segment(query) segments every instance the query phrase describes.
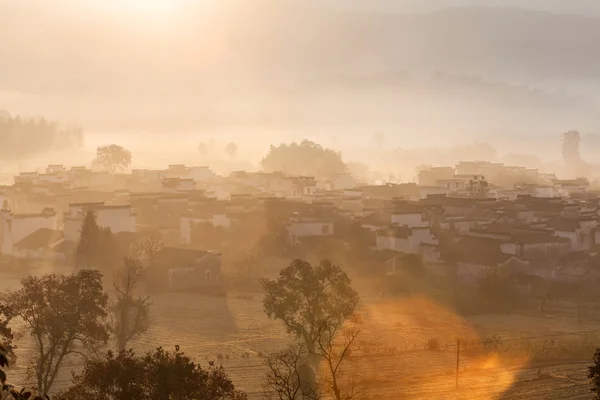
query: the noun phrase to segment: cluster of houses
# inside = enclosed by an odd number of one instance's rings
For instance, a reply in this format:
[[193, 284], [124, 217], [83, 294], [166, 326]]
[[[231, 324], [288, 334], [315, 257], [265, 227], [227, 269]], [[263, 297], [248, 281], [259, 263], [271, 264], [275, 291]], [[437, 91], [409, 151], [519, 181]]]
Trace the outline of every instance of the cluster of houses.
[[[430, 168], [419, 172], [419, 183], [363, 185], [345, 173], [320, 180], [310, 177], [287, 176], [281, 173], [237, 172], [225, 177], [217, 176], [207, 167], [170, 166], [163, 170], [134, 170], [127, 174], [110, 175], [80, 167], [49, 166], [44, 172], [22, 173], [14, 178], [14, 185], [0, 187], [0, 256], [6, 259], [69, 262], [77, 245], [84, 216], [92, 209], [99, 225], [110, 229], [120, 243], [131, 243], [140, 238], [151, 237], [161, 241], [164, 247], [156, 254], [154, 268], [164, 276], [166, 290], [217, 284], [221, 275], [221, 254], [192, 241], [193, 227], [201, 222], [226, 231], [274, 218], [282, 222], [288, 244], [309, 246], [333, 238], [343, 241], [350, 224], [361, 227], [368, 235], [368, 247], [373, 259], [386, 265], [388, 274], [394, 274], [406, 254], [419, 256], [432, 274], [443, 276], [452, 275], [465, 285], [476, 284], [483, 273], [491, 268], [502, 268], [518, 276], [523, 290], [533, 292], [550, 280], [571, 283], [597, 281], [600, 270], [595, 268], [596, 250], [600, 244], [600, 198], [583, 179], [563, 181], [536, 171], [484, 162], [470, 162], [451, 167]], [[474, 176], [484, 176], [490, 183], [487, 198], [469, 196], [469, 182]], [[494, 177], [523, 179], [508, 186], [495, 183]]]

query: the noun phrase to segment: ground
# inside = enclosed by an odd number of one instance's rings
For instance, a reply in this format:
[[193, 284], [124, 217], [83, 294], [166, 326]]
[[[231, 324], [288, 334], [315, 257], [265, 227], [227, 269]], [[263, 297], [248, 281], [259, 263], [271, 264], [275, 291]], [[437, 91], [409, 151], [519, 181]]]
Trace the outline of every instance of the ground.
[[[581, 335], [536, 340], [536, 346], [528, 338], [600, 329], [599, 323], [579, 324], [570, 318], [529, 315], [487, 315], [466, 319], [427, 299], [422, 297], [381, 301], [376, 297], [365, 294], [361, 310], [364, 321], [362, 337], [348, 364], [348, 374], [360, 372], [367, 386], [365, 393], [367, 398], [376, 399], [588, 399], [593, 398], [586, 375], [586, 368], [591, 362], [596, 336], [585, 336], [591, 343], [584, 357], [568, 352], [555, 360], [542, 363], [531, 356], [541, 341], [545, 343], [580, 340]], [[280, 323], [268, 320], [262, 310], [262, 295], [258, 293], [250, 295], [230, 293], [225, 297], [210, 297], [193, 294], [178, 293], [152, 296], [151, 330], [132, 345], [137, 351], [147, 351], [159, 346], [173, 349], [175, 344], [205, 367], [212, 360], [224, 366], [238, 388], [249, 393], [251, 399], [260, 398], [265, 371], [261, 355], [284, 348], [291, 340]], [[491, 334], [510, 339], [510, 356], [497, 357], [492, 353], [480, 353], [474, 344]], [[26, 358], [31, 349], [27, 336], [17, 340], [19, 361], [8, 375], [18, 384], [24, 377]], [[466, 348], [461, 348], [459, 386], [456, 390], [456, 337], [461, 337]], [[0, 290], [18, 285], [18, 278], [0, 274]], [[441, 348], [434, 351], [426, 350], [428, 339], [437, 339]], [[70, 375], [66, 370], [57, 383], [57, 387], [68, 385]]]

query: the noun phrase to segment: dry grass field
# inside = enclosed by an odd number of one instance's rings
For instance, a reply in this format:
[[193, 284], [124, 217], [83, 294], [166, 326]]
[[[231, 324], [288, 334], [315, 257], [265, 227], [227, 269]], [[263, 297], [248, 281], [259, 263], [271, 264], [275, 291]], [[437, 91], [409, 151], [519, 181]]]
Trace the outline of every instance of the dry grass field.
[[[358, 373], [365, 382], [364, 398], [373, 399], [580, 399], [592, 398], [586, 376], [586, 368], [592, 358], [594, 342], [590, 346], [589, 356], [581, 357], [567, 353], [540, 368], [530, 353], [535, 346], [523, 345], [512, 347], [509, 355], [500, 357], [464, 350], [460, 360], [460, 386], [455, 390], [456, 347], [454, 342], [458, 336], [466, 343], [477, 343], [490, 334], [513, 339], [600, 329], [597, 323], [577, 323], [572, 318], [517, 315], [487, 315], [466, 319], [424, 298], [416, 298], [382, 302], [364, 295], [361, 310], [364, 322], [360, 340], [348, 363], [347, 375]], [[172, 348], [176, 345], [206, 367], [211, 360], [224, 366], [239, 389], [249, 392], [251, 399], [260, 398], [265, 371], [261, 355], [286, 347], [291, 341], [281, 324], [267, 319], [262, 310], [262, 294], [244, 295], [229, 294], [225, 297], [211, 297], [194, 294], [176, 293], [152, 296], [152, 323], [150, 331], [131, 345], [139, 352], [159, 347]], [[28, 337], [17, 340], [19, 361], [9, 374], [17, 384], [24, 380], [27, 357], [31, 350]], [[17, 284], [17, 278], [0, 276], [0, 289]], [[425, 349], [428, 339], [439, 340], [440, 349], [432, 352]], [[70, 373], [65, 370], [56, 386], [68, 385]], [[65, 369], [77, 368], [76, 364]]]

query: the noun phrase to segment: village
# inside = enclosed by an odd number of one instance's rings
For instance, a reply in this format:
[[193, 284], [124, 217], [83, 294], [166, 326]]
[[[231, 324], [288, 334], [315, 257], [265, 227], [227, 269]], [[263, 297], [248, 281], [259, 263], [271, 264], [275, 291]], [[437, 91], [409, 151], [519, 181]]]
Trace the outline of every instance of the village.
[[[534, 170], [486, 162], [462, 162], [453, 167], [434, 167], [419, 171], [418, 183], [364, 185], [348, 174], [338, 174], [326, 180], [273, 173], [239, 171], [227, 176], [217, 176], [206, 166], [169, 165], [165, 170], [134, 170], [122, 174], [94, 171], [88, 168], [51, 165], [40, 172], [19, 173], [13, 184], [0, 190], [1, 213], [0, 248], [4, 265], [24, 265], [50, 261], [57, 264], [67, 264], [72, 261], [85, 213], [93, 210], [100, 226], [110, 229], [122, 251], [139, 238], [150, 237], [163, 244], [156, 261], [165, 260], [165, 265], [154, 265], [167, 273], [164, 290], [183, 290], [222, 285], [223, 278], [236, 272], [248, 280], [274, 275], [294, 258], [317, 256], [322, 248], [364, 248], [362, 274], [389, 276], [400, 270], [407, 255], [417, 255], [429, 275], [455, 280], [461, 285], [476, 285], [486, 270], [500, 268], [508, 270], [518, 279], [520, 292], [538, 297], [555, 284], [567, 285], [594, 284], [599, 277], [595, 250], [600, 243], [598, 196], [585, 179], [561, 180]], [[273, 237], [282, 248], [260, 253], [261, 261], [253, 249], [267, 237]], [[236, 263], [249, 263], [238, 258], [253, 256], [257, 268], [234, 271]], [[203, 273], [193, 273], [194, 279], [176, 279], [181, 273], [197, 269]], [[232, 238], [245, 242], [227, 247]], [[173, 256], [182, 264], [172, 264]]]

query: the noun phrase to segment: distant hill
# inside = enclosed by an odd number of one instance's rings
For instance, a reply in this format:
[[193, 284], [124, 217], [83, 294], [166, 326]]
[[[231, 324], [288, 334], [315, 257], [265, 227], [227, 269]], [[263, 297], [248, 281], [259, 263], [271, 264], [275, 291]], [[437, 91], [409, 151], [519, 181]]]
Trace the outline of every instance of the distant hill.
[[0, 42], [0, 54], [10, 62], [0, 63], [0, 89], [15, 90], [128, 91], [137, 94], [141, 89], [179, 91], [208, 90], [220, 81], [231, 85], [243, 85], [341, 73], [367, 73], [404, 70], [437, 70], [478, 75], [493, 79], [508, 79], [524, 83], [543, 81], [600, 81], [600, 19], [590, 17], [562, 15], [508, 8], [459, 8], [422, 15], [398, 15], [387, 13], [322, 10], [270, 1], [257, 1], [245, 6], [241, 3], [229, 10], [225, 9], [208, 22], [199, 25], [200, 14], [189, 13], [174, 31], [140, 32], [125, 21], [111, 25], [111, 29], [106, 29], [106, 20], [89, 18], [74, 19], [65, 13], [56, 15], [4, 13], [0, 4], [0, 35], [12, 39]]

